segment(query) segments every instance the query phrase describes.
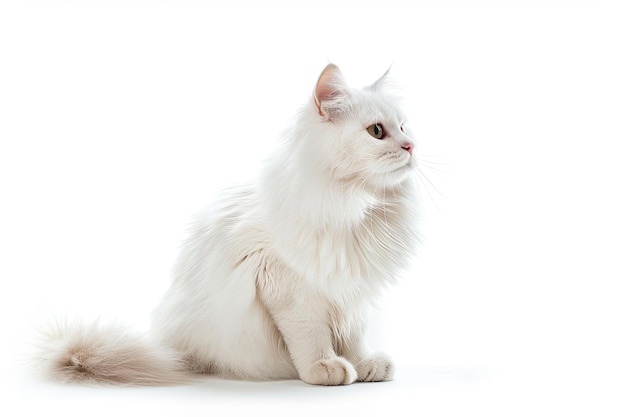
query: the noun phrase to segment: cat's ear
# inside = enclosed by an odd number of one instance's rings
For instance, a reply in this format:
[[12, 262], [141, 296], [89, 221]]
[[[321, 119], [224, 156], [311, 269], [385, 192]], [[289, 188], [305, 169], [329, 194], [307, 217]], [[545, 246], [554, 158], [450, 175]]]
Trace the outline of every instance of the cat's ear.
[[382, 76], [370, 86], [368, 87], [371, 89], [377, 91], [381, 91], [393, 84], [391, 80], [390, 74], [391, 70], [391, 65]]
[[372, 91], [378, 92], [383, 94], [396, 100], [403, 101], [405, 97], [404, 98], [402, 86], [397, 82], [392, 73], [392, 66], [390, 66], [384, 74], [375, 82], [371, 85], [366, 88]]
[[314, 103], [320, 115], [321, 116], [330, 120], [344, 112], [348, 104], [349, 89], [341, 72], [337, 66], [333, 64], [329, 64], [324, 69], [320, 75], [315, 89], [314, 98]]

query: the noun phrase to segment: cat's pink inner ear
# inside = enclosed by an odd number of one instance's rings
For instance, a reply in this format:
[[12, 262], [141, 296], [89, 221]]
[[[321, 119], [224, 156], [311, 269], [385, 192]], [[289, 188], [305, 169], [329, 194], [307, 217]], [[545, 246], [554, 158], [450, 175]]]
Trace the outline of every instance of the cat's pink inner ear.
[[345, 81], [341, 72], [337, 66], [333, 64], [328, 64], [322, 72], [319, 78], [316, 86], [314, 100], [319, 113], [322, 116], [326, 116], [321, 106], [321, 102], [336, 99], [342, 95], [346, 89]]

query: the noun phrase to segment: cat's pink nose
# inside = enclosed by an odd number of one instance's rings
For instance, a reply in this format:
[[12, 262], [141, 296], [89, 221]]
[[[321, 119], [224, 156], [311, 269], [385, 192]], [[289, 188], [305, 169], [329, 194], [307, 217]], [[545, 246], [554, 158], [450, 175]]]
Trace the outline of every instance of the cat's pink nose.
[[411, 142], [407, 142], [402, 145], [402, 148], [409, 152], [410, 155], [412, 155], [413, 150], [414, 146]]

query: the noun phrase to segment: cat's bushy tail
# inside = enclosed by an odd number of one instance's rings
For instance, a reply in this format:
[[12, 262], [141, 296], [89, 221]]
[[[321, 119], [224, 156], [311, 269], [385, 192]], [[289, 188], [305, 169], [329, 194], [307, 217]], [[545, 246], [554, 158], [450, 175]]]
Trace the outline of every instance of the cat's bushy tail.
[[36, 366], [48, 376], [55, 380], [66, 382], [91, 383], [100, 383], [120, 385], [167, 385], [188, 382], [192, 377], [185, 369], [184, 361], [177, 352], [152, 340], [148, 336], [136, 334], [119, 325], [102, 325], [97, 322], [88, 325], [77, 322], [71, 323], [57, 323], [42, 332], [37, 348], [37, 356]]

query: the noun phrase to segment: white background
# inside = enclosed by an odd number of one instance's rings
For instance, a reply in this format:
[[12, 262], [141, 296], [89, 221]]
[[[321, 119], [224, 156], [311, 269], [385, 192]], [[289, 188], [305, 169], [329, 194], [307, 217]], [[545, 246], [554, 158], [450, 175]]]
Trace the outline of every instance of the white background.
[[[624, 415], [626, 411], [625, 241], [626, 41], [625, 6], [616, 2], [334, 2], [40, 1], [6, 1], [0, 4], [0, 261], [2, 407], [19, 406], [17, 416], [64, 410], [66, 415], [208, 415], [267, 410], [276, 415], [337, 415], [341, 413], [482, 416]], [[147, 326], [150, 312], [168, 285], [169, 273], [190, 216], [207, 204], [218, 189], [254, 177], [256, 167], [301, 105], [309, 100], [318, 73], [329, 61], [339, 64], [350, 83], [359, 86], [375, 81], [393, 62], [393, 73], [404, 89], [417, 138], [425, 198], [425, 243], [413, 270], [385, 296], [372, 320], [371, 343], [393, 355], [399, 368], [395, 382], [323, 389], [294, 381], [254, 383], [210, 379], [205, 383], [184, 387], [111, 389], [53, 385], [38, 380], [22, 363], [35, 328], [53, 317], [117, 318], [140, 330]]]

